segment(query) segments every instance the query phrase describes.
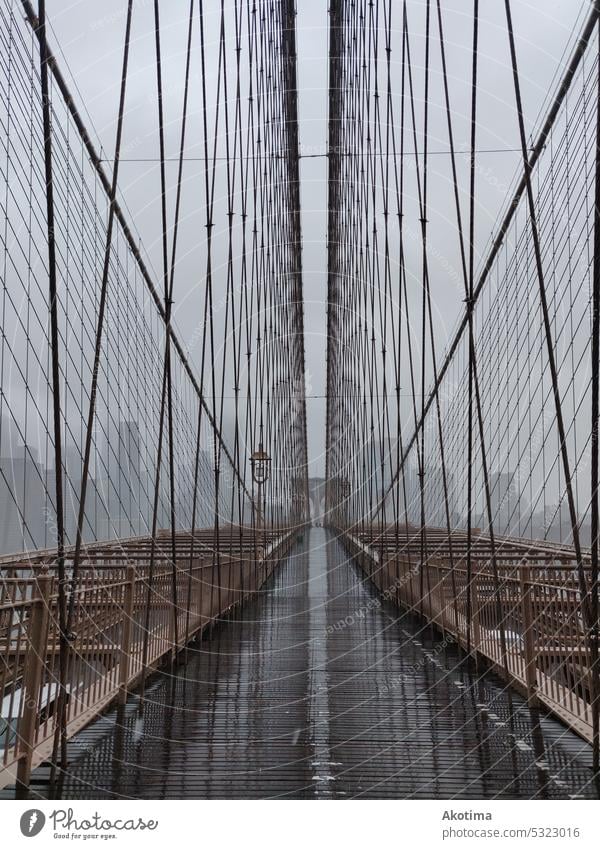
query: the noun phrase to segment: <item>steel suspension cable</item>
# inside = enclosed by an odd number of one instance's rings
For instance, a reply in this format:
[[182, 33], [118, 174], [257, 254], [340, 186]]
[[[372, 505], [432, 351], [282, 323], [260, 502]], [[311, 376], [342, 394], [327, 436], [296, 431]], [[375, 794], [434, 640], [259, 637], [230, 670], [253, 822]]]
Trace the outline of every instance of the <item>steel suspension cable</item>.
[[[65, 542], [62, 466], [61, 415], [59, 348], [57, 272], [54, 209], [52, 132], [48, 64], [48, 50], [46, 34], [46, 0], [40, 0], [36, 33], [40, 44], [40, 66], [46, 195], [48, 262], [48, 303], [50, 318], [50, 348], [52, 379], [53, 426], [56, 492], [56, 497], [58, 597], [59, 635], [59, 678], [61, 700], [66, 704], [66, 683], [69, 643], [67, 628], [67, 592], [64, 556]], [[60, 714], [58, 729], [62, 743], [61, 748], [61, 761], [66, 764], [66, 718], [64, 708]]]

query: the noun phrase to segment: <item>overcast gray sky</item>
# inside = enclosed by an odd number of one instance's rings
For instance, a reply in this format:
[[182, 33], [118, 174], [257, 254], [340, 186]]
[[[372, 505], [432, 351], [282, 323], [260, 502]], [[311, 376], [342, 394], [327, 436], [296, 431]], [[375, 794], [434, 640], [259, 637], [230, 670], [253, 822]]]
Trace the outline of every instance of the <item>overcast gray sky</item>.
[[[74, 88], [106, 156], [113, 148], [126, 5], [125, 0], [106, 0], [101, 4], [87, 0], [48, 0], [48, 16], [53, 28], [52, 43]], [[478, 148], [504, 151], [479, 155], [478, 167], [476, 240], [479, 254], [483, 253], [519, 162], [518, 144], [503, 6], [500, 0], [483, 0], [481, 6]], [[317, 157], [301, 159], [301, 183], [310, 460], [312, 475], [323, 475], [327, 265], [326, 249], [327, 159]], [[534, 136], [541, 111], [568, 56], [568, 50], [589, 8], [587, 0], [514, 0], [513, 9], [527, 126]], [[328, 5], [326, 0], [299, 0], [297, 20], [300, 137], [303, 154], [325, 154], [327, 138], [327, 87]], [[134, 4], [134, 27], [123, 156], [142, 158], [157, 156], [157, 136], [152, 2], [140, 0]], [[431, 193], [432, 289], [441, 351], [464, 304], [455, 287], [448, 287], [444, 267], [453, 262], [447, 223], [449, 204], [447, 156], [431, 157], [432, 183]], [[202, 274], [198, 272], [201, 253], [195, 250], [194, 204], [203, 205], [202, 192], [194, 190], [201, 166], [191, 164], [186, 173], [188, 226], [183, 228], [175, 297], [175, 323], [194, 360], [198, 354], [195, 334], [203, 301]], [[468, 125], [472, 4], [466, 0], [443, 0], [457, 146], [461, 148], [468, 144]], [[154, 163], [129, 162], [122, 165], [120, 189], [153, 268], [160, 269], [159, 167]], [[189, 0], [163, 0], [161, 6], [167, 123], [167, 156], [177, 156], [182, 77]], [[444, 129], [439, 59], [434, 49], [432, 60], [430, 150], [445, 151], [448, 145]], [[413, 41], [413, 57], [417, 96], [422, 90], [424, 0], [409, 0], [408, 12]], [[200, 78], [198, 67], [191, 72], [195, 113], [190, 122], [190, 152], [201, 143], [198, 119]], [[208, 40], [212, 39], [213, 57], [220, 10], [219, 0], [205, 0]], [[401, 3], [394, 0], [393, 67], [397, 72], [400, 54]], [[230, 16], [234, 5], [227, 2]]]

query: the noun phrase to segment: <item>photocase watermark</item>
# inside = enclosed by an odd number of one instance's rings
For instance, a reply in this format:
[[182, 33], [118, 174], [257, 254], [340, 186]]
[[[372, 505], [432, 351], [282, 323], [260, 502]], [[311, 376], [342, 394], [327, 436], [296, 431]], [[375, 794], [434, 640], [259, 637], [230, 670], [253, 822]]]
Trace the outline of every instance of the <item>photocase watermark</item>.
[[364, 605], [345, 617], [327, 626], [326, 632], [330, 634], [352, 626], [359, 620], [363, 620], [371, 610], [378, 609], [382, 607], [383, 602], [390, 600], [396, 592], [399, 589], [410, 580], [411, 576], [417, 574], [419, 570], [419, 566], [417, 563], [411, 570], [395, 580], [392, 584], [376, 596], [372, 598]]
[[410, 665], [403, 672], [389, 677], [386, 683], [379, 686], [378, 691], [381, 695], [390, 692], [405, 683], [411, 683], [415, 675], [426, 666], [428, 662], [431, 662], [449, 646], [454, 644], [453, 636], [447, 635], [443, 640], [436, 644], [432, 650], [427, 652], [419, 662]]
[[20, 822], [20, 830], [24, 837], [35, 837], [41, 832], [45, 825], [46, 819], [45, 815], [40, 809], [31, 809], [26, 811], [21, 815]]
[[47, 820], [54, 833], [54, 837], [58, 839], [104, 839], [115, 838], [119, 832], [132, 832], [155, 831], [160, 823], [157, 819], [145, 819], [141, 817], [131, 817], [121, 816], [113, 820], [104, 816], [97, 811], [91, 816], [76, 818], [73, 808], [58, 808], [47, 816], [40, 809], [29, 809], [20, 816], [20, 830], [24, 837], [35, 837], [44, 829]]
[[[492, 167], [488, 166], [483, 166], [478, 158], [475, 158], [474, 170], [489, 186], [497, 190], [500, 194], [505, 195], [508, 193], [509, 187], [506, 183], [498, 178]], [[468, 144], [464, 141], [459, 148], [459, 152], [470, 161], [471, 153]]]

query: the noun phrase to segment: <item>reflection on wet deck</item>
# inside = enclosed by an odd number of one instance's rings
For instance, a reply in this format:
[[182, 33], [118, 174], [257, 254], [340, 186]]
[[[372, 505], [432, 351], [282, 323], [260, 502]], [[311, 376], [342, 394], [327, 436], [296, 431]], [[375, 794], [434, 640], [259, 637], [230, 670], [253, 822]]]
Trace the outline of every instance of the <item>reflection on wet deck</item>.
[[[220, 624], [210, 637], [191, 646], [187, 664], [155, 676], [141, 717], [135, 700], [97, 720], [69, 743], [70, 773], [54, 794], [67, 798], [255, 798], [259, 797], [326, 798], [372, 797], [379, 798], [562, 798], [599, 795], [592, 778], [590, 748], [552, 718], [531, 712], [519, 695], [510, 696], [497, 676], [470, 668], [455, 645], [413, 617], [378, 601], [377, 595], [332, 536], [318, 527], [309, 531], [259, 593], [236, 617]], [[33, 776], [32, 795], [52, 795], [47, 784], [48, 770], [39, 768]]]

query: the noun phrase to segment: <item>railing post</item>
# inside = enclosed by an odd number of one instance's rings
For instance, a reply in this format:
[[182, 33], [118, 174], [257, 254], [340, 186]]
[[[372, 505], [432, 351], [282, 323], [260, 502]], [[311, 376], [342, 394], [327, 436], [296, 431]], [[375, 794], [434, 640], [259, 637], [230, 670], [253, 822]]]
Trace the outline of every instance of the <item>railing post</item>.
[[52, 577], [47, 575], [38, 576], [36, 593], [32, 601], [31, 614], [28, 630], [28, 645], [22, 689], [23, 710], [19, 721], [17, 734], [19, 757], [17, 769], [17, 785], [23, 788], [29, 785], [38, 718], [43, 668], [46, 662], [47, 652], [49, 611], [51, 601]]
[[529, 566], [521, 562], [519, 569], [519, 578], [520, 584], [525, 664], [525, 680], [529, 707], [538, 706], [536, 670], [536, 658], [533, 628], [534, 617], [531, 596], [531, 580]]
[[476, 654], [481, 651], [481, 634], [480, 611], [480, 596], [478, 588], [478, 580], [480, 573], [474, 569], [471, 582], [471, 599], [472, 621], [472, 647]]
[[123, 610], [123, 625], [121, 649], [119, 677], [119, 686], [118, 703], [125, 704], [127, 697], [127, 690], [130, 674], [131, 640], [132, 624], [134, 609], [135, 586], [136, 576], [135, 567], [129, 566], [126, 571], [126, 579]]
[[[176, 639], [178, 630], [177, 625], [178, 612], [173, 603], [172, 598], [168, 602], [170, 614], [169, 618], [170, 622], [169, 627], [169, 642], [171, 647], [169, 650], [170, 658], [175, 661], [179, 650]], [[179, 582], [178, 580], [179, 572], [177, 565], [175, 567], [176, 573], [175, 580], [177, 586]], [[220, 569], [218, 573], [220, 576]]]
[[196, 576], [195, 584], [193, 588], [193, 609], [197, 618], [196, 628], [203, 626], [202, 617], [203, 594], [204, 566], [202, 557], [198, 557], [195, 570]]
[[447, 627], [447, 621], [445, 599], [445, 578], [444, 567], [442, 564], [440, 567], [437, 585], [438, 590], [438, 594], [441, 625], [443, 637], [445, 638]]

